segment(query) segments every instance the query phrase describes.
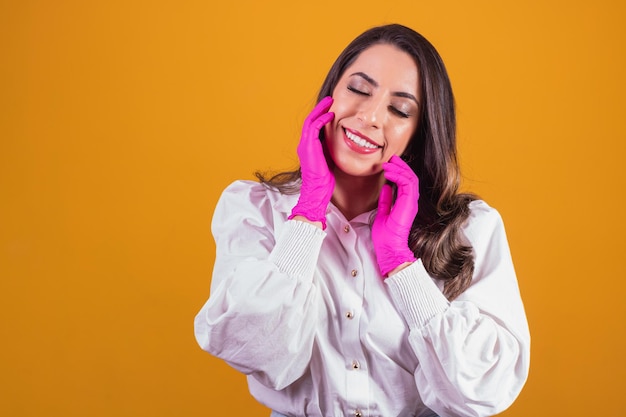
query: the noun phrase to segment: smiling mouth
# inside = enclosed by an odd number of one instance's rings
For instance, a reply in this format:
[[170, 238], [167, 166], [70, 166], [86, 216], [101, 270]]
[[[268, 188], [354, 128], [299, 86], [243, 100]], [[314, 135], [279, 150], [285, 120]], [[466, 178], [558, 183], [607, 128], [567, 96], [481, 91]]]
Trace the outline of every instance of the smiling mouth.
[[344, 129], [345, 134], [348, 139], [352, 142], [361, 147], [374, 150], [382, 147], [375, 144], [351, 132], [346, 129]]

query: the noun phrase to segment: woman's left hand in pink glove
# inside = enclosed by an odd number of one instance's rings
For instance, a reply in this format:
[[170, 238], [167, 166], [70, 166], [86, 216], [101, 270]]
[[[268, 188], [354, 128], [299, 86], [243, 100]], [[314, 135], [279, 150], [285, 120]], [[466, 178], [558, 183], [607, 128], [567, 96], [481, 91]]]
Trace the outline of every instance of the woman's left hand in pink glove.
[[388, 163], [383, 163], [384, 177], [397, 185], [397, 195], [394, 203], [392, 187], [388, 184], [384, 184], [379, 198], [377, 214], [372, 227], [372, 238], [379, 268], [384, 278], [393, 270], [406, 263], [410, 263], [416, 260], [414, 253], [409, 249], [408, 240], [414, 219], [418, 212], [419, 186], [418, 178], [412, 169], [399, 157], [394, 154]]

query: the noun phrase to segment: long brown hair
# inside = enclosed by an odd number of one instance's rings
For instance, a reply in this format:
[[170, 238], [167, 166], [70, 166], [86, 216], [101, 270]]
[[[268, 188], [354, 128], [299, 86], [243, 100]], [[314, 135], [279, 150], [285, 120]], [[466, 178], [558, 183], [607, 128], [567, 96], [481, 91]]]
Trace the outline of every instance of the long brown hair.
[[[408, 243], [417, 258], [421, 258], [426, 269], [431, 276], [444, 280], [444, 293], [449, 300], [454, 299], [470, 285], [474, 267], [472, 248], [464, 243], [460, 229], [470, 213], [468, 204], [475, 199], [475, 195], [459, 193], [460, 171], [457, 159], [455, 101], [447, 72], [441, 57], [431, 43], [418, 33], [408, 27], [397, 24], [391, 24], [367, 30], [351, 42], [342, 52], [332, 66], [318, 94], [318, 101], [325, 97], [330, 96], [347, 67], [352, 64], [362, 51], [375, 44], [390, 44], [409, 54], [416, 62], [419, 74], [422, 103], [417, 129], [402, 156], [418, 176], [420, 184], [419, 210], [412, 227]], [[285, 193], [296, 193], [299, 188], [300, 169], [293, 171], [283, 172], [266, 179], [260, 172], [255, 173], [260, 181]]]

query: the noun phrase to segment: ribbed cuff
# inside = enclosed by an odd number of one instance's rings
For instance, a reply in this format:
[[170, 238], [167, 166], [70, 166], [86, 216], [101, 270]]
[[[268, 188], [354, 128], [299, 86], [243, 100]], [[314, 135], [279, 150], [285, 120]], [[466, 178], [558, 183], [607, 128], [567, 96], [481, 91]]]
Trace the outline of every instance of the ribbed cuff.
[[410, 329], [423, 327], [431, 318], [445, 311], [449, 306], [449, 302], [436, 285], [428, 274], [423, 265], [421, 259], [419, 259], [411, 265], [386, 279], [385, 281], [396, 306], [403, 315]]
[[327, 227], [326, 219], [325, 215], [323, 216], [316, 215], [309, 211], [299, 210], [301, 209], [297, 206], [292, 210], [292, 214], [288, 218], [288, 220], [292, 220], [295, 216], [301, 216], [312, 222], [321, 222], [322, 226], [322, 230], [325, 230]]
[[303, 279], [312, 279], [315, 268], [323, 240], [327, 233], [315, 226], [305, 222], [294, 220], [286, 222], [283, 230], [276, 242], [276, 244], [269, 257], [270, 261], [277, 265], [280, 271], [285, 273], [291, 277]]

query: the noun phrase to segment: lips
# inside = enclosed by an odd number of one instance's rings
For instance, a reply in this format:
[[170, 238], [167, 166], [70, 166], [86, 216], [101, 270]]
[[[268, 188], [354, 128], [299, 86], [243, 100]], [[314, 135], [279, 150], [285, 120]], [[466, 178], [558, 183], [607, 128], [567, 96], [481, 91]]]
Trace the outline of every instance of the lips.
[[349, 147], [353, 150], [359, 153], [366, 154], [377, 152], [382, 146], [378, 145], [370, 139], [361, 135], [354, 131], [344, 128], [344, 140]]

